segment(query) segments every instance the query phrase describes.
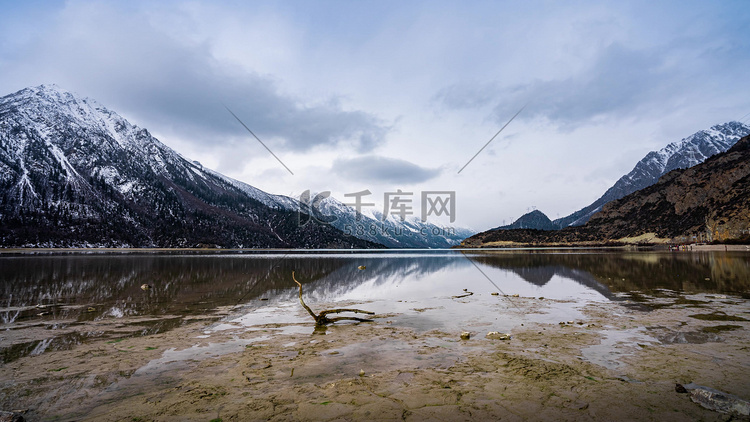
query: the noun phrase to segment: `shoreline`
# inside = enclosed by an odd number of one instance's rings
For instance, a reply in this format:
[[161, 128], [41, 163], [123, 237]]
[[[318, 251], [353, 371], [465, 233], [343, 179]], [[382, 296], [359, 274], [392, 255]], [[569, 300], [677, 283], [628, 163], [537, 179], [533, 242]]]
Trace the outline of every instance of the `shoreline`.
[[[608, 244], [604, 243], [582, 244], [555, 244], [545, 245], [508, 242], [507, 246], [457, 246], [449, 248], [410, 248], [370, 249], [328, 249], [250, 248], [234, 248], [230, 249], [216, 248], [69, 248], [0, 248], [0, 256], [4, 254], [43, 253], [74, 253], [81, 252], [120, 253], [124, 254], [131, 253], [188, 252], [205, 253], [264, 253], [268, 252], [275, 253], [289, 252], [294, 253], [370, 253], [377, 252], [382, 253], [406, 251], [466, 251], [489, 250], [564, 250], [568, 249], [583, 250], [668, 250], [668, 245]], [[750, 251], [750, 245], [726, 244], [687, 244], [682, 246], [689, 248], [678, 252], [703, 251]]]
[[[622, 250], [626, 251], [631, 250], [642, 250], [669, 251], [671, 244], [621, 244], [593, 243], [585, 242], [569, 244], [533, 244], [510, 242], [502, 242], [503, 245], [498, 245], [496, 241], [491, 243], [475, 246], [463, 246], [459, 249], [472, 250], [496, 250], [537, 249], [546, 250], [563, 249]], [[687, 249], [674, 250], [674, 252], [707, 251], [746, 251], [750, 252], [750, 245], [736, 244], [673, 244]]]

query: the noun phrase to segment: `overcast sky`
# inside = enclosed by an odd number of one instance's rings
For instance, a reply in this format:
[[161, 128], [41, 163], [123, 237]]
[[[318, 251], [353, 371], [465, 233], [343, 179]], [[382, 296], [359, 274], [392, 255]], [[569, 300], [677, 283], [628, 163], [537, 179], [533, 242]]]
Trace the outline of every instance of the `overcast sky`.
[[[303, 190], [327, 191], [347, 203], [343, 195], [368, 189], [373, 193], [362, 202], [382, 202], [384, 194], [399, 189], [414, 193], [414, 208], [419, 208], [420, 191], [456, 191], [456, 224], [481, 231], [518, 217], [534, 206], [555, 220], [591, 203], [647, 153], [713, 125], [733, 120], [749, 121], [750, 105], [750, 3], [746, 1], [499, 2], [379, 1], [156, 1], [0, 1], [0, 96], [42, 83], [53, 83], [82, 96], [93, 98], [151, 133], [184, 156], [271, 193], [299, 196]], [[232, 110], [288, 167], [292, 175], [239, 124], [226, 109]], [[523, 111], [459, 174], [459, 170], [524, 106]]]

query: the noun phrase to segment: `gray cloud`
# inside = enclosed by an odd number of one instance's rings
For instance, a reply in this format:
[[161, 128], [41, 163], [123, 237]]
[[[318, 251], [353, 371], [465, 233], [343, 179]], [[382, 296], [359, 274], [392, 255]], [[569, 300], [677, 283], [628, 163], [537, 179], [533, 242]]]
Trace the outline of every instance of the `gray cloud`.
[[336, 174], [351, 180], [364, 181], [370, 181], [394, 183], [418, 183], [427, 181], [439, 175], [441, 171], [439, 168], [425, 168], [405, 160], [372, 155], [359, 157], [350, 159], [335, 159], [332, 170]]
[[503, 87], [495, 83], [454, 85], [443, 89], [435, 96], [435, 100], [445, 107], [457, 109], [478, 109], [488, 106], [492, 107], [492, 119], [503, 124], [524, 104], [530, 104], [518, 118], [544, 117], [562, 126], [575, 127], [599, 117], [616, 114], [621, 117], [632, 115], [668, 101], [679, 92], [679, 78], [675, 79], [675, 69], [665, 64], [665, 58], [654, 52], [630, 50], [619, 44], [612, 44], [602, 50], [588, 68], [567, 78], [535, 81]]
[[674, 93], [674, 85], [669, 73], [663, 68], [663, 60], [652, 53], [629, 50], [615, 43], [604, 50], [590, 68], [581, 74], [567, 79], [550, 81], [536, 81], [530, 84], [514, 87], [504, 95], [515, 100], [512, 108], [504, 103], [497, 106], [495, 110], [499, 120], [525, 99], [532, 102], [534, 106], [529, 107], [530, 115], [541, 115], [555, 121], [573, 125], [596, 117], [615, 113], [632, 114], [647, 105], [653, 105], [653, 100], [665, 99]]
[[467, 109], [480, 108], [492, 103], [496, 102], [500, 88], [495, 82], [485, 82], [483, 83], [462, 83], [456, 84], [443, 88], [434, 96], [433, 100], [449, 108], [458, 109]]
[[317, 146], [349, 145], [360, 150], [368, 150], [381, 143], [389, 130], [388, 125], [376, 116], [365, 111], [345, 110], [335, 99], [322, 103], [308, 104], [293, 95], [282, 92], [276, 80], [215, 59], [207, 43], [191, 41], [186, 37], [172, 37], [137, 10], [119, 10], [117, 4], [73, 3], [68, 4], [55, 25], [26, 45], [13, 73], [21, 80], [33, 78], [27, 84], [53, 83], [99, 100], [106, 106], [138, 119], [134, 123], [147, 127], [151, 125], [169, 129], [182, 138], [193, 142], [225, 144], [232, 138], [249, 136], [242, 127], [224, 108], [224, 104], [231, 109], [260, 137], [277, 149], [305, 151]]

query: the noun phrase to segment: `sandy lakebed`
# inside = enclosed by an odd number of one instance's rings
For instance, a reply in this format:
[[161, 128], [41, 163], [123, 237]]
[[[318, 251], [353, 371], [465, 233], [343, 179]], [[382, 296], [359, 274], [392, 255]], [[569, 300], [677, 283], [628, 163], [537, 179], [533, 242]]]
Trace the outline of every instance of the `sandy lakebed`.
[[[655, 296], [624, 297], [618, 301], [571, 301], [534, 297], [492, 296], [486, 291], [463, 297], [443, 297], [429, 309], [411, 301], [357, 301], [326, 303], [307, 300], [315, 310], [346, 305], [378, 312], [372, 323], [340, 323], [315, 331], [311, 319], [294, 299], [265, 306], [226, 307], [184, 319], [179, 326], [163, 333], [141, 336], [130, 335], [155, 321], [149, 317], [92, 320], [84, 330], [110, 333], [109, 337], [83, 341], [74, 347], [21, 357], [0, 366], [2, 410], [21, 412], [27, 420], [156, 421], [299, 421], [392, 420], [422, 421], [545, 420], [707, 420], [748, 420], [743, 416], [725, 414], [703, 408], [675, 390], [675, 384], [696, 383], [744, 398], [750, 398], [750, 308], [747, 297], [709, 294], [687, 295], [663, 289]], [[456, 322], [435, 330], [409, 322], [429, 312]], [[481, 315], [467, 319], [463, 311], [471, 309], [479, 297], [495, 305], [479, 309]], [[34, 336], [33, 329], [2, 331], [0, 341], [18, 341], [12, 336]], [[485, 338], [489, 331], [510, 333], [509, 341]], [[460, 338], [462, 330], [472, 333], [468, 341]]]

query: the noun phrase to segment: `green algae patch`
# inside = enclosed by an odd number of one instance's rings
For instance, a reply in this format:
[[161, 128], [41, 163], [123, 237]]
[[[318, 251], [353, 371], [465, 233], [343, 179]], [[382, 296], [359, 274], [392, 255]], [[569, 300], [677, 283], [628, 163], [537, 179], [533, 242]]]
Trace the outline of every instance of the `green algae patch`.
[[716, 312], [708, 314], [697, 314], [689, 315], [689, 317], [701, 320], [710, 321], [748, 321], [747, 319], [737, 316], [729, 315], [725, 313], [721, 312]]
[[717, 333], [725, 331], [731, 331], [741, 329], [744, 327], [737, 325], [717, 325], [715, 326], [704, 327], [701, 329], [703, 332], [710, 333]]

